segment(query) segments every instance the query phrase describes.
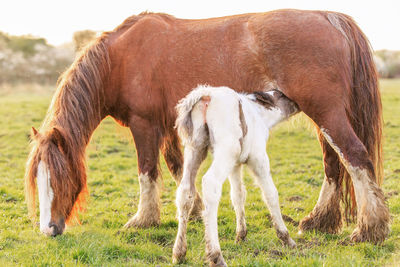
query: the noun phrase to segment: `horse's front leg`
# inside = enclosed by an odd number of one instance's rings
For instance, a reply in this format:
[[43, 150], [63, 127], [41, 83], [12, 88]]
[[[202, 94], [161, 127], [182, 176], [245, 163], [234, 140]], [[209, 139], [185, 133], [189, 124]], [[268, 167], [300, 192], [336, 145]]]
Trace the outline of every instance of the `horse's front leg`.
[[160, 203], [158, 174], [159, 175], [157, 167], [159, 157], [160, 139], [161, 139], [158, 131], [150, 122], [137, 116], [133, 116], [130, 121], [130, 127], [135, 143], [137, 152], [140, 190], [140, 198], [137, 213], [126, 223], [124, 227], [148, 227], [160, 224]]
[[198, 169], [201, 163], [205, 158], [207, 154], [207, 147], [199, 148], [194, 148], [190, 146], [185, 146], [184, 158], [185, 156], [184, 164], [183, 177], [178, 188], [177, 192], [176, 203], [178, 211], [179, 226], [177, 235], [173, 249], [173, 262], [177, 263], [182, 261], [186, 255], [187, 247], [186, 235], [188, 219], [189, 219], [189, 214], [192, 209], [195, 202], [196, 195], [195, 184], [195, 180]]
[[341, 182], [339, 178], [340, 174], [340, 164], [339, 159], [336, 153], [328, 143], [320, 132], [319, 137], [323, 153], [325, 177], [319, 197], [318, 201], [312, 212], [301, 221], [299, 227], [301, 231], [316, 230], [327, 233], [334, 234], [338, 233], [342, 226], [342, 216], [340, 206]]

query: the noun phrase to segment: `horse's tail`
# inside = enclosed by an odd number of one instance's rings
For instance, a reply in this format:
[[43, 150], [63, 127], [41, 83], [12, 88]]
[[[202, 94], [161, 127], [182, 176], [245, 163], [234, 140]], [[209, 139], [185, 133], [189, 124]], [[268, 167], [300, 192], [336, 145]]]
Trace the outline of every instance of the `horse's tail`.
[[[372, 50], [369, 41], [351, 17], [340, 13], [328, 12], [326, 16], [333, 26], [337, 28], [347, 39], [351, 55], [351, 75], [352, 75], [349, 107], [347, 109], [347, 115], [355, 133], [365, 146], [374, 165], [375, 173], [375, 182], [380, 186], [383, 180], [382, 130], [383, 124], [382, 107], [377, 74], [373, 58]], [[346, 209], [346, 219], [354, 218], [356, 214], [356, 203], [354, 191], [350, 177], [341, 164], [341, 174], [340, 181], [345, 182], [345, 191], [343, 198]]]
[[196, 104], [203, 100], [209, 101], [211, 93], [211, 89], [206, 86], [200, 86], [191, 92], [184, 98], [180, 100], [176, 107], [177, 113], [178, 115], [176, 120], [175, 127], [177, 130], [179, 136], [183, 142], [183, 144], [190, 143], [193, 138], [196, 134], [194, 131], [194, 125], [199, 123], [201, 124], [205, 124], [205, 121], [193, 122], [192, 117], [192, 112]]

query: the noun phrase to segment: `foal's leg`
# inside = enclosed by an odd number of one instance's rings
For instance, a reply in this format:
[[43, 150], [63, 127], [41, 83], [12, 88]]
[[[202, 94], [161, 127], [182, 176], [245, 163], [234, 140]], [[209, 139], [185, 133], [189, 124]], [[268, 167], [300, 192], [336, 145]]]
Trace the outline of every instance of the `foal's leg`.
[[312, 212], [300, 222], [300, 229], [304, 231], [313, 229], [328, 233], [334, 234], [339, 232], [342, 226], [342, 216], [340, 206], [340, 193], [341, 181], [339, 181], [340, 168], [339, 163], [339, 159], [336, 153], [328, 143], [321, 133], [319, 133], [319, 138], [323, 152], [324, 162], [325, 177], [319, 197], [318, 201]]
[[245, 240], [247, 233], [245, 217], [245, 208], [246, 190], [242, 182], [241, 165], [236, 165], [233, 170], [229, 177], [231, 188], [231, 200], [235, 210], [236, 216], [236, 242], [240, 241]]
[[185, 157], [184, 164], [183, 177], [177, 191], [176, 203], [178, 210], [179, 226], [177, 235], [173, 249], [173, 262], [178, 263], [185, 257], [187, 248], [186, 234], [187, 224], [189, 217], [189, 213], [191, 210], [195, 201], [196, 192], [195, 187], [195, 180], [198, 169], [200, 165], [205, 158], [207, 154], [207, 147], [199, 148], [194, 148], [190, 146], [186, 146], [184, 155]]
[[210, 266], [227, 266], [221, 252], [218, 236], [218, 226], [217, 221], [218, 207], [222, 190], [222, 186], [227, 177], [232, 171], [237, 162], [236, 162], [240, 147], [239, 143], [237, 144], [225, 142], [225, 144], [218, 143], [218, 147], [214, 147], [214, 154], [213, 152], [214, 159], [209, 169], [203, 177], [202, 183], [203, 197], [205, 206], [204, 215], [205, 230], [206, 250], [207, 257], [210, 263]]
[[[181, 152], [179, 139], [177, 135], [176, 131], [170, 131], [164, 139], [162, 148], [162, 152], [167, 165], [169, 170], [173, 177], [178, 187], [181, 181], [182, 175], [183, 157]], [[195, 198], [194, 203], [190, 212], [190, 219], [201, 219], [201, 213], [204, 207], [200, 196], [196, 189], [196, 194]]]
[[350, 175], [353, 183], [357, 205], [357, 227], [351, 235], [352, 241], [371, 241], [375, 243], [382, 242], [389, 233], [389, 211], [384, 199], [384, 195], [381, 189], [375, 182], [375, 173], [372, 161], [370, 159], [367, 151], [365, 147], [354, 132], [346, 116], [345, 109], [340, 112], [337, 109], [334, 114], [327, 114], [322, 123], [318, 123], [322, 133], [331, 146], [339, 156], [341, 161]]
[[256, 180], [262, 191], [264, 200], [269, 208], [273, 222], [277, 235], [285, 244], [292, 248], [296, 247], [296, 243], [290, 238], [288, 231], [285, 225], [280, 211], [279, 200], [278, 192], [273, 182], [270, 172], [269, 160], [267, 155], [264, 151], [263, 153], [259, 152], [257, 155], [253, 155], [249, 158], [248, 163], [249, 167], [253, 172], [255, 176]]
[[124, 227], [148, 227], [154, 225], [158, 225], [160, 222], [160, 199], [159, 192], [158, 171], [157, 167], [159, 154], [160, 142], [160, 136], [156, 128], [148, 121], [136, 116], [130, 120], [130, 127], [136, 146], [137, 151], [139, 175], [140, 193], [140, 198], [137, 213], [126, 223]]

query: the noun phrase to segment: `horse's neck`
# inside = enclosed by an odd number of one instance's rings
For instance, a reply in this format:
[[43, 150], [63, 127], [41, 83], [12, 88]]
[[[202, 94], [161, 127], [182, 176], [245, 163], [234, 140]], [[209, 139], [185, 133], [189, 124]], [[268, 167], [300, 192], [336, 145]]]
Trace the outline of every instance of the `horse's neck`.
[[50, 131], [54, 127], [59, 128], [64, 133], [66, 138], [80, 146], [86, 146], [90, 140], [92, 134], [104, 117], [103, 112], [103, 107], [99, 106], [98, 101], [93, 100], [88, 102], [89, 99], [79, 95], [79, 92], [68, 92], [70, 93], [57, 92], [54, 96], [43, 127]]

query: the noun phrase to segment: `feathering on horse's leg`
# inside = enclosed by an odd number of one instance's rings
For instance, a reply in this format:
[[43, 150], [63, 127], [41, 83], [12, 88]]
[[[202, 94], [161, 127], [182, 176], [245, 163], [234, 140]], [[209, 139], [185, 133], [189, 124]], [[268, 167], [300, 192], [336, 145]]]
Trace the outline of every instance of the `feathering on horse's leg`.
[[195, 182], [197, 171], [207, 154], [207, 146], [198, 147], [188, 146], [185, 147], [184, 158], [185, 156], [184, 164], [183, 177], [177, 191], [176, 202], [178, 213], [179, 226], [177, 235], [173, 249], [173, 262], [177, 263], [184, 259], [187, 250], [186, 233], [190, 210], [191, 212], [196, 196]]
[[160, 224], [160, 187], [161, 187], [159, 179], [158, 166], [160, 141], [160, 137], [156, 129], [147, 121], [137, 117], [132, 120], [130, 128], [136, 145], [138, 161], [140, 192], [140, 198], [137, 213], [126, 223], [124, 227], [148, 227]]
[[257, 182], [262, 192], [264, 200], [268, 207], [270, 211], [274, 226], [278, 237], [283, 243], [291, 248], [296, 247], [296, 243], [291, 238], [282, 218], [279, 203], [279, 199], [278, 192], [274, 184], [270, 173], [269, 160], [267, 154], [263, 151], [262, 153], [261, 150], [258, 154], [254, 153], [250, 156], [248, 161], [248, 165], [254, 174]]
[[389, 223], [390, 221], [389, 211], [385, 201], [383, 192], [376, 182], [374, 166], [365, 147], [354, 132], [349, 122], [343, 119], [346, 115], [343, 110], [343, 116], [338, 116], [337, 112], [326, 121], [320, 125], [321, 132], [331, 146], [339, 156], [341, 161], [350, 175], [353, 184], [357, 206], [357, 226], [351, 236], [352, 240], [358, 242], [369, 241], [375, 243], [383, 242], [390, 231]]
[[322, 187], [320, 192], [318, 201], [313, 210], [310, 214], [301, 220], [299, 227], [300, 231], [315, 230], [332, 234], [335, 234], [339, 232], [342, 226], [342, 217], [340, 205], [341, 191], [341, 181], [339, 181], [340, 164], [338, 156], [320, 132], [319, 137], [323, 154], [325, 176]]
[[239, 242], [245, 240], [247, 233], [245, 217], [245, 208], [246, 190], [243, 184], [242, 179], [242, 175], [241, 171], [242, 171], [241, 165], [236, 165], [233, 170], [229, 177], [229, 181], [231, 186], [231, 199], [236, 215], [236, 242]]

